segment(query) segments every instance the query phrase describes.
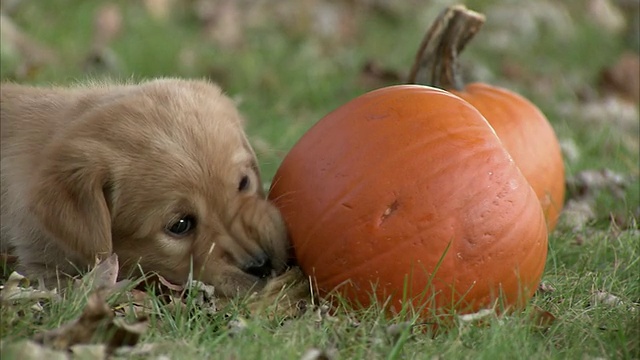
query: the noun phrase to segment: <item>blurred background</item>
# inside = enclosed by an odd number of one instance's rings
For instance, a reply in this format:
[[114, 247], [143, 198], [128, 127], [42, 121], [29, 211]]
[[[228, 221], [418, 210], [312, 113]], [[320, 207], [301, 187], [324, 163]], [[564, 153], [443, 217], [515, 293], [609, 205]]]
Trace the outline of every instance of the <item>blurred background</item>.
[[[186, 77], [207, 78], [220, 84], [237, 103], [247, 120], [249, 136], [260, 157], [264, 180], [268, 184], [287, 151], [311, 125], [345, 102], [372, 89], [404, 82], [424, 33], [436, 16], [455, 1], [435, 0], [132, 0], [110, 1], [86, 0], [1, 0], [0, 75], [3, 81], [39, 84], [70, 84], [97, 78], [136, 80], [158, 77]], [[640, 97], [640, 0], [472, 0], [459, 2], [486, 15], [486, 23], [461, 56], [465, 81], [482, 81], [516, 91], [533, 101], [548, 117], [560, 138], [566, 161], [570, 201], [581, 198], [593, 188], [608, 189], [604, 197], [592, 192], [588, 210], [577, 208], [578, 216], [606, 223], [618, 215], [617, 223], [640, 217], [639, 163], [640, 153], [638, 105]]]

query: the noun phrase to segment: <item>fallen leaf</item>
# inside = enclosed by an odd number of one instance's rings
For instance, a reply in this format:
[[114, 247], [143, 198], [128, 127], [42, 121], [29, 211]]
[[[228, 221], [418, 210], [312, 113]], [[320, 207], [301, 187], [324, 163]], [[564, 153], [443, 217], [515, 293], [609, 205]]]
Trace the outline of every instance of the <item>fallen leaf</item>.
[[338, 319], [330, 314], [331, 307], [329, 305], [325, 304], [321, 304], [315, 308], [313, 319], [313, 321], [319, 324], [325, 321], [330, 322], [336, 322], [339, 320]]
[[247, 329], [247, 322], [244, 318], [239, 317], [230, 321], [227, 325], [227, 329], [229, 330], [229, 334], [233, 336], [241, 333]]
[[596, 126], [600, 127], [605, 126], [613, 131], [623, 145], [633, 151], [639, 149], [638, 132], [640, 122], [638, 121], [639, 115], [639, 110], [637, 104], [625, 100], [618, 96], [604, 96], [592, 100], [580, 102], [570, 101], [560, 103], [557, 108], [561, 116], [570, 118], [574, 118], [579, 121], [580, 126]]
[[29, 286], [30, 282], [29, 279], [19, 273], [14, 271], [10, 275], [5, 284], [1, 286], [2, 290], [11, 291], [17, 288], [22, 287], [24, 288]]
[[69, 360], [67, 352], [51, 349], [31, 340], [19, 340], [21, 341], [11, 342], [4, 341], [0, 342], [0, 358], [5, 359], [34, 360], [40, 360], [44, 359], [51, 360]]
[[556, 291], [556, 288], [550, 284], [546, 282], [541, 282], [538, 286], [537, 290], [535, 291], [538, 293], [551, 293]]
[[600, 190], [607, 190], [619, 198], [624, 198], [625, 195], [624, 190], [633, 180], [620, 173], [607, 169], [590, 169], [579, 172], [567, 180], [567, 184], [571, 189], [572, 187], [573, 197], [583, 197], [591, 195]]
[[594, 306], [600, 305], [604, 305], [610, 307], [615, 307], [624, 305], [623, 301], [617, 296], [605, 291], [594, 291], [591, 296], [591, 304]]
[[115, 253], [100, 262], [97, 262], [93, 269], [82, 277], [82, 279], [76, 281], [80, 285], [87, 285], [92, 289], [110, 288], [114, 286], [117, 280], [119, 269], [119, 263], [117, 255]]
[[130, 358], [140, 357], [147, 356], [157, 350], [159, 344], [153, 343], [146, 343], [133, 346], [124, 346], [116, 349], [113, 353], [116, 356]]
[[594, 200], [590, 197], [586, 197], [579, 200], [575, 199], [569, 199], [566, 203], [560, 217], [560, 227], [567, 227], [575, 230], [579, 230], [585, 227], [588, 223], [596, 218], [596, 213], [594, 209], [595, 205]]
[[106, 345], [102, 344], [78, 344], [70, 347], [69, 351], [70, 350], [73, 355], [73, 360], [103, 360], [107, 358], [107, 352]]
[[457, 316], [458, 320], [464, 323], [468, 323], [473, 322], [484, 319], [488, 317], [496, 315], [495, 309], [491, 308], [492, 309], [482, 309], [477, 312], [468, 314], [464, 314], [460, 315]]
[[640, 55], [632, 52], [627, 52], [622, 54], [616, 63], [610, 67], [603, 69], [600, 75], [599, 85], [602, 91], [607, 93], [611, 93], [621, 97], [631, 102], [637, 103], [640, 102]]
[[28, 279], [22, 275], [13, 271], [0, 291], [0, 302], [5, 303], [9, 303], [14, 301], [25, 300], [58, 299], [59, 297], [56, 290], [40, 290], [32, 288]]
[[34, 338], [37, 342], [53, 347], [54, 349], [65, 350], [76, 344], [81, 344], [90, 343], [96, 332], [100, 327], [103, 327], [112, 320], [113, 314], [110, 308], [101, 296], [97, 293], [93, 293], [89, 298], [85, 307], [80, 317], [65, 324], [56, 329], [37, 334]]
[[146, 292], [136, 289], [132, 289], [132, 290], [124, 292], [122, 294], [115, 302], [113, 309], [118, 313], [122, 313], [125, 315], [132, 315], [136, 318], [143, 316], [149, 315], [155, 312], [151, 296]]
[[396, 343], [400, 338], [404, 332], [411, 328], [413, 324], [410, 322], [400, 322], [402, 323], [392, 324], [386, 327], [385, 332], [386, 336], [391, 340], [391, 343]]
[[114, 329], [113, 335], [110, 336], [107, 344], [110, 349], [115, 349], [124, 346], [133, 346], [137, 344], [141, 336], [145, 333], [149, 326], [149, 321], [147, 317], [140, 317], [132, 323], [127, 323], [123, 318], [117, 318], [113, 320]]
[[168, 289], [173, 291], [180, 292], [184, 291], [185, 287], [182, 285], [173, 284], [160, 275], [155, 275], [161, 284], [164, 286]]
[[301, 360], [331, 360], [336, 359], [337, 354], [335, 350], [322, 350], [315, 348], [311, 348], [304, 353], [300, 359]]
[[99, 343], [105, 344], [109, 351], [118, 347], [135, 345], [148, 326], [148, 320], [144, 318], [138, 319], [134, 324], [126, 324], [120, 319], [114, 319], [114, 313], [102, 296], [100, 291], [91, 294], [80, 317], [65, 324], [56, 329], [37, 334], [34, 338], [35, 341], [59, 350], [69, 350], [72, 346], [80, 344]]
[[530, 319], [536, 327], [542, 330], [546, 330], [552, 326], [556, 322], [556, 317], [552, 313], [541, 308], [535, 305], [532, 305], [532, 309], [530, 313]]
[[207, 301], [212, 300], [214, 299], [215, 291], [215, 287], [211, 285], [208, 285], [200, 281], [194, 280], [189, 283], [190, 288], [200, 292], [204, 295], [204, 300]]

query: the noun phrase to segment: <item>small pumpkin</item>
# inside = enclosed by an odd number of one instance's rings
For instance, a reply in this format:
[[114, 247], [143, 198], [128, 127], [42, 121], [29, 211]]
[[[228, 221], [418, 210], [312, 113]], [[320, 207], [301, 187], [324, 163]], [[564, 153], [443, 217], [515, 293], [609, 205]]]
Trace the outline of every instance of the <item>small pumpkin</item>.
[[431, 316], [436, 311], [472, 312], [493, 306], [498, 298], [507, 306], [522, 306], [533, 294], [541, 278], [547, 254], [547, 233], [544, 217], [536, 195], [483, 116], [467, 102], [443, 90], [417, 85], [397, 85], [373, 91], [354, 99], [326, 116], [305, 133], [286, 156], [274, 177], [269, 197], [278, 206], [289, 229], [297, 261], [305, 273], [311, 276], [321, 295], [338, 292], [355, 305], [369, 306], [374, 302], [387, 305], [390, 311], [399, 311], [405, 304], [421, 310], [424, 316]]
[[494, 129], [504, 145], [531, 185], [538, 197], [546, 217], [549, 231], [554, 229], [563, 206], [565, 194], [565, 169], [560, 146], [554, 130], [545, 116], [535, 105], [523, 97], [506, 89], [482, 83], [473, 83], [465, 86], [461, 79], [458, 63], [459, 55], [484, 22], [484, 16], [461, 5], [454, 5], [443, 11], [426, 34], [420, 47], [407, 83], [417, 83], [438, 87], [449, 91], [467, 101], [480, 111]]

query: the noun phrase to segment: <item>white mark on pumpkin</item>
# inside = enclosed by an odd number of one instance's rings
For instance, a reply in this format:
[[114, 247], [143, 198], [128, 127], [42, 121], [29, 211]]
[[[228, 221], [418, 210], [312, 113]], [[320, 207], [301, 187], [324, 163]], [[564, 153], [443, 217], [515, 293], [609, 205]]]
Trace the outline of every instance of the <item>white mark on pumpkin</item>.
[[382, 225], [383, 222], [391, 215], [396, 211], [399, 206], [399, 203], [397, 199], [396, 199], [387, 207], [381, 216], [378, 223], [378, 226]]

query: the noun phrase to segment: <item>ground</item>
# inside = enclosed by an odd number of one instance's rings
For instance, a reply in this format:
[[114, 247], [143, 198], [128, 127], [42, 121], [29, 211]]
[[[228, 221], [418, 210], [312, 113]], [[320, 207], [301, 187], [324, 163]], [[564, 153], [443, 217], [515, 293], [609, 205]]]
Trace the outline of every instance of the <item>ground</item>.
[[[331, 315], [325, 307], [310, 304], [295, 317], [250, 315], [242, 302], [218, 310], [202, 311], [201, 291], [188, 295], [184, 306], [166, 306], [160, 295], [152, 296], [143, 329], [129, 329], [141, 337], [136, 348], [116, 351], [113, 357], [156, 358], [292, 359], [381, 358], [541, 358], [612, 359], [640, 357], [640, 181], [640, 138], [638, 65], [640, 9], [637, 1], [590, 0], [542, 1], [472, 0], [464, 4], [487, 15], [486, 23], [461, 57], [465, 80], [491, 83], [516, 91], [535, 103], [549, 119], [562, 145], [567, 179], [567, 200], [558, 228], [549, 236], [549, 255], [540, 288], [524, 312], [499, 316], [487, 314], [480, 321], [461, 318], [447, 331], [434, 333], [371, 309], [359, 312], [345, 308]], [[205, 77], [220, 84], [236, 101], [247, 120], [247, 131], [258, 154], [266, 188], [287, 151], [308, 128], [325, 115], [354, 97], [376, 88], [404, 82], [426, 29], [440, 11], [453, 2], [407, 0], [391, 2], [371, 0], [251, 1], [154, 0], [138, 1], [2, 1], [1, 80], [38, 84], [70, 84], [91, 78], [140, 79], [164, 76]], [[85, 309], [99, 309], [102, 303], [84, 286], [63, 297], [41, 294], [46, 299], [10, 301], [4, 292], [0, 323], [3, 359], [19, 351], [50, 351], [25, 341], [78, 318]], [[76, 348], [71, 353], [59, 352], [47, 356], [101, 358], [104, 348]], [[117, 315], [134, 323], [137, 313], [116, 309]], [[109, 307], [133, 303], [107, 296]], [[11, 266], [5, 266], [3, 281], [7, 286]]]

